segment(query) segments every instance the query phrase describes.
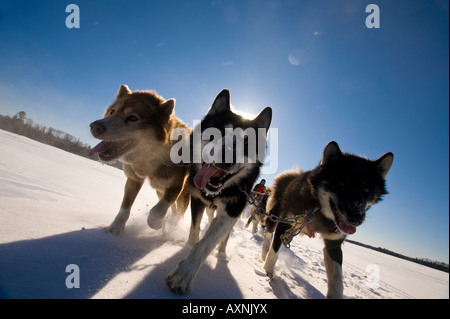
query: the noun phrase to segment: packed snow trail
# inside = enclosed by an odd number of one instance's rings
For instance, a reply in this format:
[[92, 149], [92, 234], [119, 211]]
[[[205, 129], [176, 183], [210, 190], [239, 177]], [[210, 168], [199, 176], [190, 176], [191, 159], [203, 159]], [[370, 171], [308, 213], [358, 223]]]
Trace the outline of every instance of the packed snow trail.
[[[265, 274], [261, 258], [262, 230], [255, 234], [243, 227], [249, 212], [248, 208], [232, 230], [226, 255], [213, 252], [199, 270], [192, 293], [182, 297], [172, 294], [165, 284], [164, 279], [188, 253], [191, 247], [184, 244], [187, 238], [190, 224], [190, 210], [178, 224], [168, 215], [162, 230], [154, 231], [146, 225], [148, 211], [158, 201], [155, 192], [146, 183], [139, 194], [123, 234], [117, 237], [105, 233], [102, 229], [110, 224], [119, 210], [126, 178], [122, 171], [23, 137], [0, 130], [0, 297], [19, 298], [171, 298], [182, 299], [199, 298], [260, 299], [325, 298], [327, 283], [322, 254], [323, 243], [320, 238], [295, 237], [289, 250], [283, 247], [276, 267], [274, 279], [270, 280]], [[345, 298], [449, 298], [449, 274], [349, 243], [344, 243], [343, 248], [344, 260], [343, 264], [344, 294]], [[80, 288], [66, 288], [66, 280], [71, 273], [66, 272], [66, 266], [76, 264], [80, 271]], [[206, 230], [207, 218], [203, 217], [202, 232]]]

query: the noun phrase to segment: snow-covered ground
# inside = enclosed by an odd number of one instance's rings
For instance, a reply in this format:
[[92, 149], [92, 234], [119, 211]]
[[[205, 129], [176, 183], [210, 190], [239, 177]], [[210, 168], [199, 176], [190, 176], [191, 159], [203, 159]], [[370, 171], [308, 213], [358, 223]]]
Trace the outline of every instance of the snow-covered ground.
[[[133, 207], [131, 216], [122, 235], [114, 237], [102, 231], [115, 217], [121, 203], [125, 177], [122, 171], [66, 152], [5, 131], [0, 131], [0, 296], [12, 298], [225, 298], [250, 299], [324, 298], [327, 289], [325, 269], [322, 257], [322, 240], [303, 237], [295, 237], [289, 250], [283, 247], [276, 269], [276, 277], [272, 280], [265, 276], [260, 258], [262, 240], [261, 232], [254, 235], [243, 226], [248, 214], [247, 210], [234, 228], [230, 237], [226, 255], [212, 253], [200, 269], [191, 294], [183, 297], [173, 295], [165, 285], [164, 278], [189, 252], [190, 246], [184, 246], [190, 223], [189, 209], [182, 221], [176, 224], [168, 217], [162, 231], [150, 230], [146, 223], [148, 211], [156, 202], [156, 193], [146, 184], [141, 191]], [[346, 298], [449, 298], [449, 274], [348, 243], [343, 246], [344, 294]], [[76, 272], [65, 267], [73, 264], [78, 265], [80, 288], [66, 288], [66, 279], [73, 284]], [[207, 226], [206, 216], [202, 222], [203, 232]]]

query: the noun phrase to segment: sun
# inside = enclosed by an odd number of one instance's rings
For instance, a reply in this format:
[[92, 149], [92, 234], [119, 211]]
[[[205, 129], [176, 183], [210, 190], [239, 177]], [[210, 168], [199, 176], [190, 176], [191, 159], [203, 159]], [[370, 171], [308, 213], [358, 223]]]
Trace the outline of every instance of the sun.
[[[255, 118], [256, 118], [257, 115], [253, 113], [244, 111], [241, 109], [237, 109], [232, 105], [231, 104], [231, 109], [233, 113], [237, 114], [245, 118], [245, 119], [249, 119], [251, 120]], [[244, 109], [248, 109], [250, 107], [245, 108], [244, 106]]]

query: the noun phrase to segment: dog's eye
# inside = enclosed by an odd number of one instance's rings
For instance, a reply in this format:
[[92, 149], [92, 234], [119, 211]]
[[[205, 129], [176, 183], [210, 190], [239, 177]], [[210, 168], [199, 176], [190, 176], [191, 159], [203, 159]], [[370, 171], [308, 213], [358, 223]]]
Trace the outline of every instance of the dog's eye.
[[361, 183], [363, 184], [361, 186], [363, 187], [361, 187], [363, 191], [365, 194], [369, 194], [370, 192], [370, 188], [368, 187], [366, 182], [365, 181]]
[[132, 115], [128, 117], [127, 117], [126, 121], [134, 122], [138, 120], [138, 118], [136, 116]]
[[114, 115], [115, 111], [113, 108], [110, 112], [110, 115]]

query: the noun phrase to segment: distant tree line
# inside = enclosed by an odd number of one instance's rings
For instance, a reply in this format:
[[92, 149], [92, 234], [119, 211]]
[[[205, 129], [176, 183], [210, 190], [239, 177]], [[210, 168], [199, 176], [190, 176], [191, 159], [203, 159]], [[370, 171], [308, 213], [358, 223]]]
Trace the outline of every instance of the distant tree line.
[[[84, 143], [77, 138], [61, 130], [51, 127], [47, 127], [34, 122], [32, 119], [28, 118], [26, 112], [21, 111], [11, 117], [9, 116], [0, 115], [0, 129], [24, 136], [32, 139], [58, 148], [80, 156], [86, 157], [91, 148], [88, 144]], [[121, 164], [118, 162], [112, 165], [118, 168], [122, 168]], [[91, 159], [97, 160], [97, 155]]]
[[429, 259], [423, 258], [416, 258], [405, 256], [401, 254], [394, 252], [384, 248], [371, 246], [371, 245], [364, 244], [359, 242], [347, 239], [346, 238], [346, 242], [348, 242], [367, 248], [387, 254], [395, 257], [403, 259], [423, 265], [436, 269], [449, 273], [449, 264], [443, 262], [435, 261]]

